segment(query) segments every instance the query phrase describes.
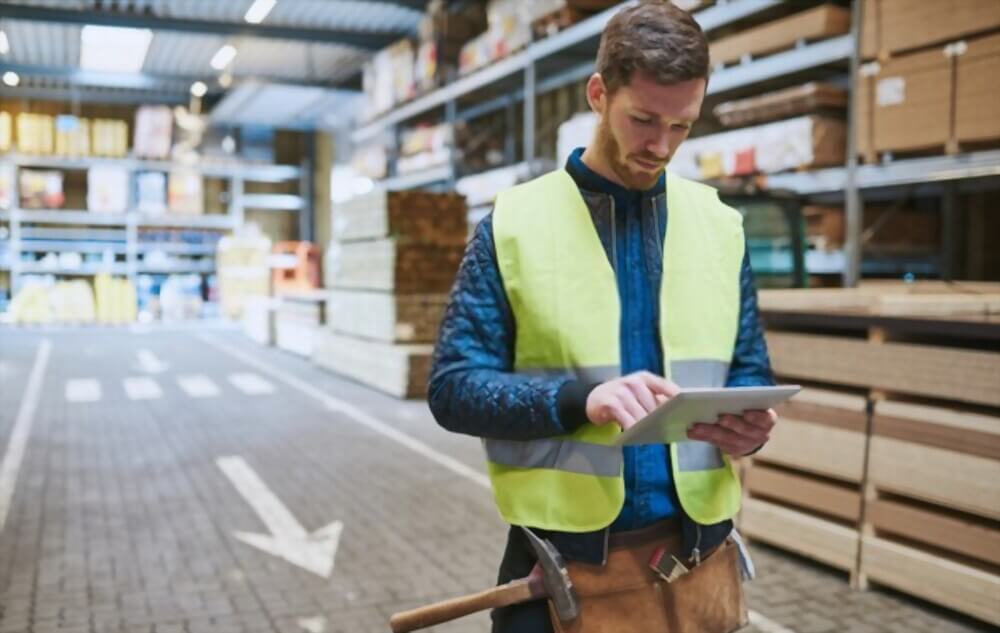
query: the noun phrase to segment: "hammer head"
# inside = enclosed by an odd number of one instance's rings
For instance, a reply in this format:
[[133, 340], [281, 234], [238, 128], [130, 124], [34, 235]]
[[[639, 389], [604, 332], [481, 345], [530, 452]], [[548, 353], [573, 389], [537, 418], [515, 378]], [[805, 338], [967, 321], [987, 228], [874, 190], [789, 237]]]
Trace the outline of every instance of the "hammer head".
[[541, 539], [527, 528], [521, 527], [537, 556], [539, 565], [542, 571], [544, 586], [560, 620], [566, 622], [573, 620], [579, 616], [579, 603], [565, 564], [564, 560], [558, 551], [549, 541]]

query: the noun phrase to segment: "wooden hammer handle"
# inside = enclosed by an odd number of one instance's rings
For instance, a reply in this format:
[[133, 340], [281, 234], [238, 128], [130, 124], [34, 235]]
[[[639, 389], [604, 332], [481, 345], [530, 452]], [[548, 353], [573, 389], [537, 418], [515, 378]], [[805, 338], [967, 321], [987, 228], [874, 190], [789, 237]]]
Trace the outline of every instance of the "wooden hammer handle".
[[547, 597], [541, 576], [532, 575], [479, 593], [449, 600], [393, 615], [389, 621], [393, 633], [406, 633], [456, 619], [476, 612]]

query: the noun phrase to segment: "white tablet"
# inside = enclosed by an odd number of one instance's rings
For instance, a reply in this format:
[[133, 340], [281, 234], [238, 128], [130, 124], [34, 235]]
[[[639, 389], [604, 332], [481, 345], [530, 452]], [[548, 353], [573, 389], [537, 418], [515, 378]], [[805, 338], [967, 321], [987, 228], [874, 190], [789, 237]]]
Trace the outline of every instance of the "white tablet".
[[741, 415], [746, 410], [765, 410], [772, 408], [796, 394], [801, 388], [798, 384], [772, 387], [700, 388], [682, 389], [679, 394], [637, 422], [634, 426], [620, 434], [612, 444], [620, 446], [670, 443], [687, 440], [688, 429], [695, 423], [716, 423], [721, 414]]

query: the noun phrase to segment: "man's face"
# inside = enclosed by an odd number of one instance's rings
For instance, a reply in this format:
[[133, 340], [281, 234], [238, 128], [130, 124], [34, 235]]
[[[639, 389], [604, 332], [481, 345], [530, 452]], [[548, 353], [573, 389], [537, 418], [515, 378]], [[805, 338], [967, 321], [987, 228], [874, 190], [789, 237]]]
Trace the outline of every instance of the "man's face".
[[613, 95], [607, 95], [599, 76], [595, 76], [588, 87], [593, 105], [601, 117], [596, 139], [600, 155], [628, 189], [645, 190], [654, 186], [677, 148], [688, 135], [693, 124], [698, 118], [705, 92], [705, 79], [695, 79], [671, 85], [657, 83], [643, 73], [636, 73], [628, 85], [620, 87]]

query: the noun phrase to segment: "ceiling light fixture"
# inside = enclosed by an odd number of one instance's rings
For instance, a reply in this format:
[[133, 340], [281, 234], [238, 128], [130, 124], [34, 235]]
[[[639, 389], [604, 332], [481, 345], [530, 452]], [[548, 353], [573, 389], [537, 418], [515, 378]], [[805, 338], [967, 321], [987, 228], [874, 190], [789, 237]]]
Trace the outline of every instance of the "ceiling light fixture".
[[208, 89], [205, 83], [200, 81], [196, 81], [191, 85], [190, 90], [191, 94], [196, 97], [200, 98], [206, 95]]
[[16, 87], [20, 82], [20, 78], [16, 72], [9, 71], [4, 73], [2, 78], [5, 85], [12, 87]]
[[9, 42], [8, 38], [6, 34], [3, 30], [0, 30], [0, 55], [7, 55], [9, 51]]
[[210, 64], [213, 68], [220, 71], [226, 68], [232, 61], [236, 55], [237, 51], [232, 45], [227, 44], [220, 48], [211, 59]]
[[142, 29], [86, 25], [81, 28], [80, 68], [84, 70], [112, 72], [133, 73], [141, 71], [153, 37], [153, 32], [149, 29]]
[[262, 22], [276, 4], [276, 0], [256, 0], [246, 12], [244, 18], [247, 23], [258, 24]]

